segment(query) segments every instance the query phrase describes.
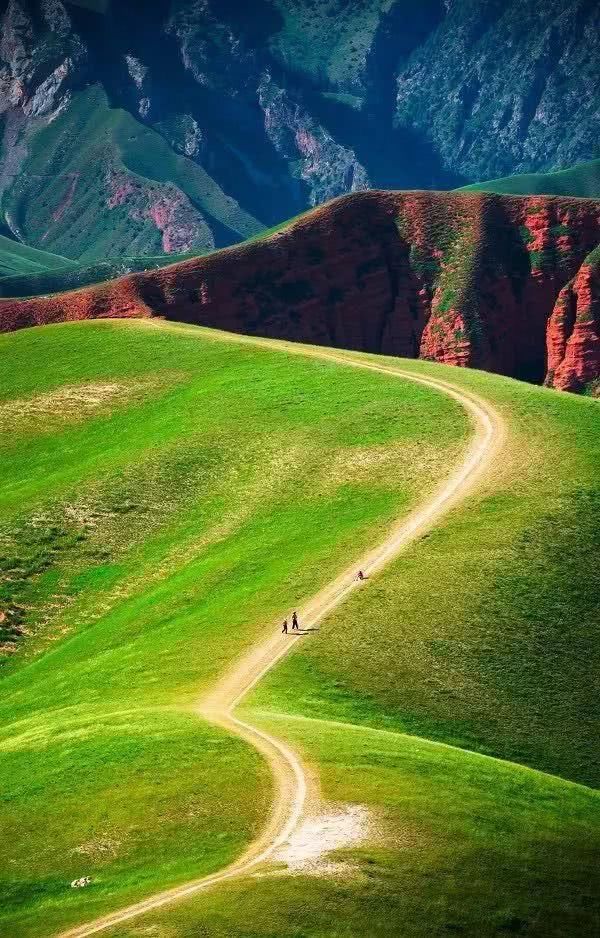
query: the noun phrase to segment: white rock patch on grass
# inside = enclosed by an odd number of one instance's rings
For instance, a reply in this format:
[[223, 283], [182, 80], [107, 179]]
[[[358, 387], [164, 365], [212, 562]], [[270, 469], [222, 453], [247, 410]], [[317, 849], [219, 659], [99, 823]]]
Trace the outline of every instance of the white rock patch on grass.
[[289, 873], [307, 875], [340, 875], [348, 872], [349, 863], [329, 860], [326, 857], [333, 851], [358, 845], [366, 840], [371, 827], [369, 815], [366, 807], [359, 805], [350, 805], [342, 809], [307, 818], [296, 830], [289, 839], [274, 855], [274, 859], [286, 864]]

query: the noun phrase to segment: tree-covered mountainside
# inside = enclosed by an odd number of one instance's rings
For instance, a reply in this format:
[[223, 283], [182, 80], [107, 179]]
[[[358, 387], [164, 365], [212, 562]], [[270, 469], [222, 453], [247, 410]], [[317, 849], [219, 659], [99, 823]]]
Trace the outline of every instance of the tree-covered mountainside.
[[598, 114], [596, 95], [600, 21], [597, 5], [589, 0], [551, 0], [543, 6], [530, 0], [426, 0], [409, 6], [401, 0], [176, 0], [85, 0], [6, 0], [0, 3], [0, 197], [2, 232], [46, 251], [91, 263], [107, 257], [202, 252], [243, 240], [286, 218], [343, 193], [372, 187], [449, 188], [503, 175], [556, 170], [597, 156]]

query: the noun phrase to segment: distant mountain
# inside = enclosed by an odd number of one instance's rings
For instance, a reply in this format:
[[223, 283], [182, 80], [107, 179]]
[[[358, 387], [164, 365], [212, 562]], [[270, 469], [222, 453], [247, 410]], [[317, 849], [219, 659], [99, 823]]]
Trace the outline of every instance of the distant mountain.
[[139, 0], [0, 0], [0, 119], [1, 125], [0, 206], [5, 232], [42, 250], [91, 263], [110, 257], [204, 252], [243, 240], [284, 219], [341, 194], [373, 187], [446, 189], [500, 175], [549, 171], [596, 157], [598, 133], [597, 70], [600, 48], [600, 11], [590, 0], [425, 0], [409, 5], [400, 0], [161, 0], [144, 3]]
[[531, 195], [536, 194], [561, 195], [577, 197], [600, 198], [600, 159], [586, 163], [579, 164], [574, 167], [553, 173], [528, 174], [511, 176], [463, 187], [461, 191], [481, 191], [501, 193]]
[[574, 391], [595, 390], [600, 375], [600, 201], [537, 196], [525, 197], [472, 193], [396, 192], [373, 191], [348, 195], [316, 209], [268, 237], [163, 268], [57, 296], [25, 300], [0, 300], [0, 329], [7, 331], [32, 325], [87, 318], [156, 316], [239, 332], [470, 366]]

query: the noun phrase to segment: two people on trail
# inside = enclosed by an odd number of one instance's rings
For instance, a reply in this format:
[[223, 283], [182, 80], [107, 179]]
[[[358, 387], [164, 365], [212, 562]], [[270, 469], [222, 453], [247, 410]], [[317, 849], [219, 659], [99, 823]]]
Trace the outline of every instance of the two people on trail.
[[[297, 612], [294, 611], [292, 618], [292, 631], [299, 631], [299, 624], [298, 619]], [[288, 621], [286, 618], [283, 623], [282, 634], [288, 634]]]
[[[292, 631], [299, 632], [299, 627], [298, 616], [295, 610], [292, 615]], [[282, 634], [289, 634], [288, 629], [288, 622], [287, 618], [283, 621]], [[357, 580], [362, 581], [366, 578], [363, 571], [359, 570], [357, 574]]]
[[[292, 632], [299, 632], [299, 627], [298, 616], [295, 610], [292, 615]], [[288, 622], [287, 618], [283, 621], [282, 634], [289, 634], [288, 629]], [[362, 569], [360, 569], [357, 574], [357, 580], [362, 581], [366, 579], [366, 577]]]

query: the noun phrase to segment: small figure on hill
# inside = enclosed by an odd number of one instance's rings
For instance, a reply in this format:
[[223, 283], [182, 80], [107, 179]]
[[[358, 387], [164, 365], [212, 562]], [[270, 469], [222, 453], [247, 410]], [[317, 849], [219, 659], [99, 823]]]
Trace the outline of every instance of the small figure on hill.
[[357, 577], [359, 581], [363, 581], [365, 578], [364, 574], [362, 570], [359, 570], [357, 576]]
[[293, 631], [297, 631], [299, 630], [299, 626], [297, 612], [294, 611], [292, 617], [292, 629]]
[[282, 634], [288, 634], [288, 623], [286, 618], [283, 623], [282, 632]]

